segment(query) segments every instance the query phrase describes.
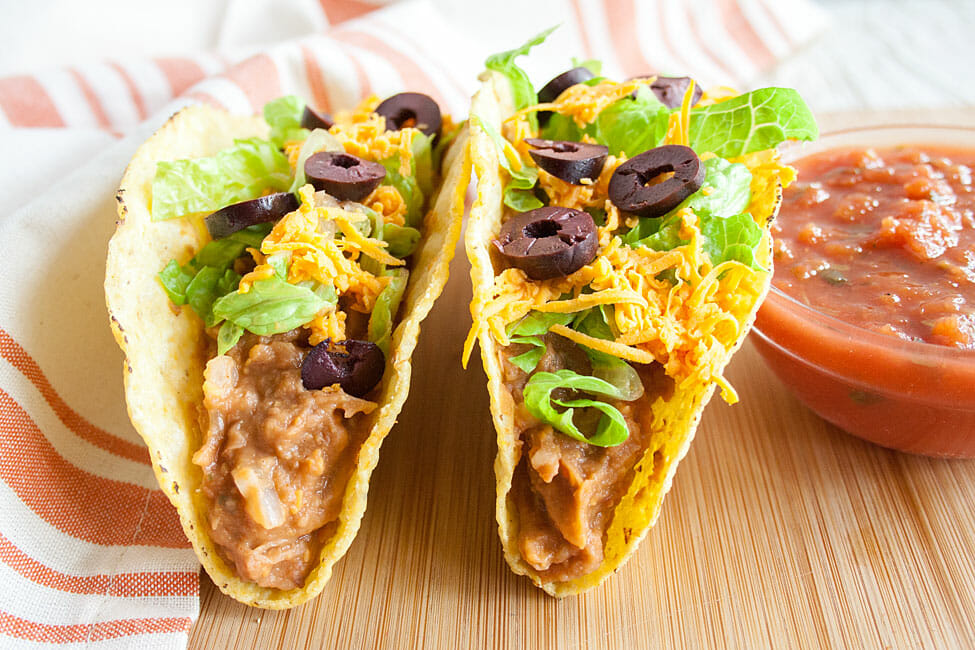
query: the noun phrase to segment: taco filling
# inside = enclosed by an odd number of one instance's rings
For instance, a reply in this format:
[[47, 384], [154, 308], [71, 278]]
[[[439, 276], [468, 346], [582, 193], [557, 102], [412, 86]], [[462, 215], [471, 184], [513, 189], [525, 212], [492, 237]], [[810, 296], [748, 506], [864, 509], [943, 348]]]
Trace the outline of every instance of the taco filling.
[[[203, 472], [198, 494], [205, 506], [207, 531], [222, 559], [239, 578], [270, 589], [289, 590], [301, 587], [339, 524], [347, 485], [362, 447], [372, 431], [400, 305], [410, 277], [412, 256], [423, 235], [424, 219], [444, 148], [458, 130], [427, 96], [403, 92], [384, 101], [369, 97], [356, 110], [326, 117], [288, 96], [264, 107], [271, 138], [242, 140], [214, 157], [158, 163], [152, 186], [152, 220], [185, 217], [209, 240], [189, 261], [171, 260], [158, 276], [174, 307], [188, 305], [206, 327], [208, 349], [199, 415], [202, 438], [191, 460]], [[401, 125], [404, 111], [413, 117]]]
[[786, 139], [815, 139], [817, 132], [811, 114], [794, 90], [770, 88], [739, 95], [725, 88], [702, 92], [693, 79], [650, 75], [620, 83], [601, 76], [598, 62], [588, 62], [553, 78], [537, 92], [514, 60], [545, 39], [545, 33], [518, 49], [489, 57], [484, 87], [475, 99], [471, 118], [480, 152], [479, 195], [468, 231], [468, 248], [474, 270], [473, 325], [465, 347], [465, 363], [476, 340], [480, 340], [498, 435], [498, 521], [509, 564], [555, 594], [575, 593], [596, 583], [621, 563], [654, 520], [678, 458], [685, 452], [704, 403], [716, 384], [730, 403], [738, 398], [721, 373], [749, 327], [770, 280], [768, 222], [773, 218], [782, 187], [794, 178], [793, 170], [780, 164], [774, 147]]

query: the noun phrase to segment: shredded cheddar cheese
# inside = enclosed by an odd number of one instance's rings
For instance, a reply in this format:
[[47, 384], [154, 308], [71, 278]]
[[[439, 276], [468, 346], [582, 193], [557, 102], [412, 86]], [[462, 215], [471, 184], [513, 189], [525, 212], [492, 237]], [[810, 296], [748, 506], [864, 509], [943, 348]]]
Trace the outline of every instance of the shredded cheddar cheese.
[[[279, 253], [290, 253], [289, 282], [296, 283], [306, 280], [315, 280], [324, 284], [333, 285], [338, 293], [353, 297], [352, 308], [366, 313], [370, 312], [376, 298], [388, 282], [388, 278], [380, 278], [362, 269], [356, 260], [361, 252], [382, 262], [403, 264], [383, 250], [384, 242], [362, 236], [354, 227], [348, 214], [342, 209], [315, 206], [314, 191], [309, 184], [299, 190], [303, 202], [298, 209], [282, 218], [262, 242], [260, 253], [265, 257]], [[241, 279], [238, 291], [245, 294], [255, 281], [273, 276], [274, 270], [265, 259]], [[342, 231], [346, 238], [338, 239], [322, 225], [332, 220]]]
[[621, 83], [605, 80], [593, 86], [582, 84], [573, 85], [562, 93], [554, 102], [538, 104], [521, 109], [508, 118], [505, 122], [518, 120], [527, 113], [541, 110], [552, 111], [572, 118], [578, 126], [583, 127], [592, 122], [605, 108], [634, 91], [639, 87], [651, 84], [654, 78], [642, 78]]
[[[553, 325], [549, 330], [580, 344], [636, 363], [660, 362], [678, 385], [714, 381], [730, 404], [738, 400], [733, 388], [720, 373], [767, 282], [768, 273], [731, 260], [713, 266], [705, 250], [698, 217], [689, 207], [679, 211], [679, 236], [683, 244], [666, 251], [624, 245], [619, 236], [622, 215], [608, 197], [609, 179], [625, 158], [609, 156], [599, 178], [574, 186], [540, 169], [538, 181], [553, 205], [579, 209], [604, 209], [606, 222], [598, 228], [599, 248], [595, 260], [568, 276], [539, 281], [531, 280], [519, 269], [508, 268], [497, 274], [485, 300], [472, 305], [473, 323], [464, 346], [465, 365], [477, 336], [491, 336], [502, 346], [508, 345], [507, 329], [532, 311], [572, 314], [599, 305], [614, 305], [611, 326], [615, 340], [596, 339], [564, 325]], [[528, 154], [523, 139], [533, 137], [525, 117], [530, 111], [548, 110], [572, 117], [581, 127], [592, 121], [603, 109], [651, 80], [639, 80], [622, 84], [603, 82], [591, 87], [577, 83], [554, 102], [532, 106], [517, 112], [503, 122], [503, 133], [513, 144], [513, 153]], [[794, 171], [780, 164], [776, 151], [763, 151], [731, 161], [744, 163], [752, 173], [750, 213], [761, 219], [773, 213], [779, 185], [788, 185], [794, 178]], [[694, 83], [685, 92], [680, 109], [671, 115], [664, 143], [690, 145], [689, 131]], [[735, 96], [732, 90], [722, 88], [705, 92], [702, 102], [712, 104]], [[638, 220], [627, 217], [625, 227], [633, 228]], [[715, 155], [702, 153], [702, 161]]]
[[398, 190], [390, 185], [379, 185], [362, 203], [382, 215], [384, 222], [402, 226], [405, 222], [405, 217], [407, 213], [407, 204]]

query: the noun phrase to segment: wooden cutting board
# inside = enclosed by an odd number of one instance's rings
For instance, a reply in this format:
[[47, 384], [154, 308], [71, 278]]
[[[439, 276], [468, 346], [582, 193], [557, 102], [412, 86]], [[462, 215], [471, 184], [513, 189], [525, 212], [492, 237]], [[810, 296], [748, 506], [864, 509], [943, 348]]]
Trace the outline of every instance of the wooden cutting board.
[[[422, 329], [409, 401], [386, 443], [371, 483], [369, 506], [357, 538], [320, 597], [301, 607], [279, 613], [248, 608], [224, 596], [203, 576], [200, 617], [192, 631], [189, 648], [705, 648], [954, 648], [975, 647], [975, 461], [948, 461], [909, 456], [867, 444], [828, 425], [798, 403], [767, 369], [749, 342], [736, 355], [726, 374], [742, 398], [735, 407], [712, 399], [656, 524], [631, 560], [606, 583], [583, 596], [556, 601], [509, 571], [503, 559], [494, 518], [494, 440], [483, 373], [476, 358], [467, 372], [460, 368], [460, 350], [469, 325], [469, 267], [459, 247], [447, 287]], [[823, 118], [826, 127], [879, 120], [876, 114]], [[913, 121], [931, 116], [902, 113], [882, 117], [888, 121]], [[939, 121], [973, 120], [968, 116], [938, 113]]]

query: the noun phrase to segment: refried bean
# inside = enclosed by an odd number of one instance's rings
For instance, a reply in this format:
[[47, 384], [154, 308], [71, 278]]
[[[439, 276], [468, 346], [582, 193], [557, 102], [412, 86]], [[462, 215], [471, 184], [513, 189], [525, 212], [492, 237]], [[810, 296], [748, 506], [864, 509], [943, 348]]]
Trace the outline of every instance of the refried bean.
[[[633, 479], [633, 469], [646, 452], [652, 430], [653, 416], [651, 405], [656, 398], [672, 393], [673, 385], [660, 364], [636, 367], [645, 388], [644, 396], [629, 402], [608, 400], [624, 417], [630, 434], [622, 444], [612, 447], [598, 447], [575, 440], [536, 420], [524, 405], [522, 392], [530, 376], [508, 360], [528, 349], [525, 345], [513, 344], [500, 351], [505, 383], [517, 406], [515, 421], [522, 445], [522, 457], [515, 471], [510, 495], [519, 515], [518, 547], [523, 559], [546, 581], [567, 581], [593, 572], [603, 560], [604, 537], [616, 507]], [[589, 375], [588, 359], [579, 347], [560, 336], [549, 333], [543, 337], [547, 347], [535, 371], [552, 372], [564, 368]]]
[[225, 355], [212, 358], [205, 368], [201, 425], [205, 440], [192, 461], [203, 469], [202, 493], [207, 503], [209, 532], [224, 560], [244, 579], [268, 588], [289, 589], [301, 587], [338, 519], [347, 482], [368, 429], [367, 415], [377, 407], [374, 402], [353, 397], [336, 387], [306, 391], [300, 377], [301, 362], [309, 349], [306, 332], [298, 330], [268, 337], [247, 334]]

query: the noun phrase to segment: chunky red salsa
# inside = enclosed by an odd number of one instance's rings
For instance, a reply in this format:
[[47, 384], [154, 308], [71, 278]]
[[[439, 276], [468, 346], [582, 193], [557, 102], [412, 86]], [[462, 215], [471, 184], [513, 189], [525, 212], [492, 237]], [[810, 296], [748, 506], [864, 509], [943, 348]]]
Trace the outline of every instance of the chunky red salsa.
[[775, 286], [819, 311], [863, 327], [907, 339], [975, 350], [975, 150], [928, 146], [903, 146], [889, 149], [838, 149], [812, 155], [793, 163], [801, 180], [786, 190], [779, 216], [772, 229], [775, 240]]

